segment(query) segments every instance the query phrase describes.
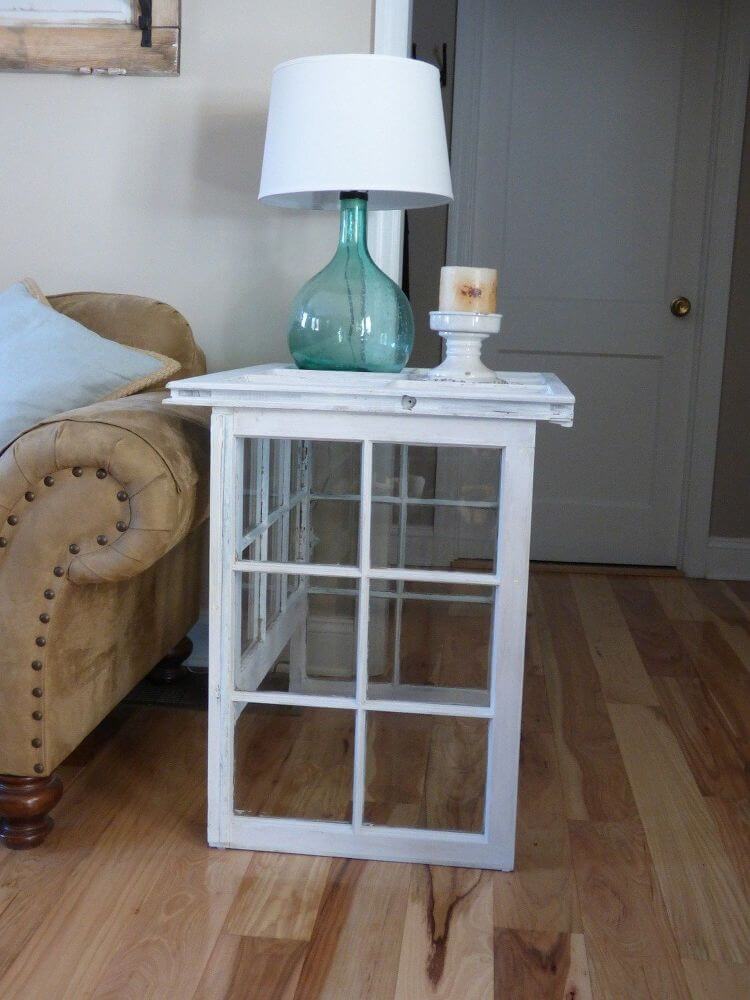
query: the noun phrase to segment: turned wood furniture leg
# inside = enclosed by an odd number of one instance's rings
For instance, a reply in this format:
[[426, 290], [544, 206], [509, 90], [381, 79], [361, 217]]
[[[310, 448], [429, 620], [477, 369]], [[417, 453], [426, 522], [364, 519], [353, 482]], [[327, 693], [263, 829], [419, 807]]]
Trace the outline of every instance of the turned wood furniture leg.
[[10, 849], [23, 850], [35, 847], [42, 843], [53, 826], [53, 820], [48, 814], [60, 800], [64, 786], [59, 776], [31, 777], [0, 775], [0, 838]]
[[193, 648], [193, 642], [187, 637], [183, 637], [149, 674], [149, 679], [156, 683], [169, 684], [182, 677], [185, 671], [184, 662], [191, 655]]

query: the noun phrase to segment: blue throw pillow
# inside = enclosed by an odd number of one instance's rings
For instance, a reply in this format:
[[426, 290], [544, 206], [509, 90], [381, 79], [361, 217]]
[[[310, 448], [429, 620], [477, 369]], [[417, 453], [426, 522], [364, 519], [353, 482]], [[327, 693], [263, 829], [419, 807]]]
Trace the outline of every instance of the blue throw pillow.
[[160, 355], [122, 345], [102, 337], [38, 300], [23, 283], [17, 283], [0, 293], [0, 452], [19, 435], [47, 417], [99, 401], [134, 394], [175, 374], [180, 370], [180, 363]]

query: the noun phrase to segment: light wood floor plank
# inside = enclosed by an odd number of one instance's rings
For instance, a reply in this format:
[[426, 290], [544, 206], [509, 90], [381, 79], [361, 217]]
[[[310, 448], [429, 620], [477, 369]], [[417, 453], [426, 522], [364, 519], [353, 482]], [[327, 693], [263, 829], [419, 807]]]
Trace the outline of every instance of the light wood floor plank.
[[583, 935], [548, 934], [509, 930], [498, 930], [495, 935], [495, 983], [494, 996], [500, 1000], [512, 997], [534, 998], [534, 1000], [592, 1000], [591, 987]]
[[333, 861], [327, 887], [322, 900], [295, 994], [295, 1000], [337, 1000], [342, 997], [366, 997], [370, 1000], [392, 1000], [397, 979], [399, 948], [402, 937], [409, 890], [409, 866], [375, 862]]
[[[150, 780], [128, 784], [127, 795], [120, 801], [117, 822], [110, 822], [98, 838], [93, 849], [71, 875], [58, 898], [49, 901], [46, 916], [0, 981], [0, 995], [40, 995], [75, 1000], [90, 993], [116, 948], [124, 921], [140, 904], [163, 869], [172, 849], [180, 843], [181, 827], [196, 801], [195, 780], [204, 773], [204, 755], [201, 744], [205, 738], [205, 714], [147, 709], [143, 713], [160, 724], [162, 743], [150, 750]], [[104, 780], [96, 791], [92, 791], [84, 808], [95, 810], [107, 793]], [[126, 772], [133, 763], [125, 758], [119, 766]], [[149, 743], [146, 739], [136, 754], [141, 755]], [[102, 777], [111, 778], [112, 765]], [[189, 737], [190, 732], [201, 734], [197, 740]]]
[[714, 795], [731, 799], [742, 799], [750, 794], [750, 786], [746, 769], [725, 727], [706, 698], [701, 681], [697, 678], [680, 679], [664, 676], [654, 678], [654, 684], [669, 724], [678, 741], [702, 795]]
[[747, 900], [750, 900], [750, 798], [735, 802], [716, 798], [709, 798], [707, 801], [713, 815], [726, 852], [738, 874], [743, 891]]
[[512, 929], [545, 932], [573, 932], [581, 929], [577, 893], [573, 874], [564, 804], [557, 765], [554, 739], [551, 734], [525, 730], [522, 736], [516, 847], [516, 866], [513, 872], [496, 872], [491, 875], [494, 889], [494, 923], [496, 929]]
[[603, 576], [589, 576], [577, 575], [571, 581], [591, 655], [598, 674], [604, 696], [607, 701], [655, 705], [660, 702], [641, 660], [631, 634], [608, 579]]
[[207, 851], [205, 843], [206, 804], [201, 797], [190, 816], [176, 828], [176, 835], [150, 888], [134, 911], [121, 910], [119, 926], [111, 928], [109, 936], [117, 942], [92, 992], [82, 990], [80, 994], [102, 1000], [141, 1000], [145, 997], [191, 996], [200, 980], [248, 862], [247, 857], [235, 851]]
[[398, 1000], [485, 1000], [493, 995], [493, 921], [492, 884], [489, 874], [474, 870], [414, 865], [412, 869], [411, 880], [395, 996]]
[[692, 1000], [748, 1000], [750, 996], [750, 967], [741, 965], [732, 965], [686, 959], [684, 964], [691, 992]]
[[[673, 932], [670, 926], [653, 869], [651, 858], [640, 820], [610, 823], [574, 822], [570, 824], [572, 850], [591, 974], [597, 985], [596, 995], [611, 998], [642, 996], [662, 996], [671, 1000], [684, 1000], [688, 993]], [[626, 987], [630, 979], [634, 986]]]
[[700, 794], [677, 742], [664, 717], [656, 710], [643, 706], [611, 704], [610, 711], [644, 826], [660, 887], [682, 957], [733, 962], [750, 961], [750, 914], [735, 871], [724, 851], [718, 831], [708, 806]]
[[[54, 813], [55, 827], [41, 848], [27, 852], [6, 852], [0, 872], [0, 889], [13, 899], [0, 914], [0, 984], [11, 966], [30, 944], [38, 928], [65, 899], [70, 885], [75, 885], [81, 869], [92, 870], [90, 860], [108, 830], [122, 819], [123, 811], [134, 806], [138, 808], [153, 795], [153, 790], [134, 781], [134, 775], [152, 771], [152, 762], [158, 758], [162, 739], [182, 741], [196, 751], [206, 726], [190, 719], [186, 712], [178, 715], [157, 710], [123, 707], [116, 710], [119, 725], [114, 728], [112, 742], [102, 747], [69, 790]], [[99, 856], [106, 859], [99, 879], [104, 877], [115, 858], [99, 851]], [[203, 773], [199, 764], [197, 773]]]
[[[293, 1000], [307, 948], [305, 942], [256, 938], [222, 933], [217, 941], [200, 982], [193, 996], [193, 1000], [275, 1000]], [[176, 1000], [184, 995], [172, 994]]]
[[258, 853], [253, 855], [241, 884], [238, 889], [227, 918], [225, 931], [231, 934], [267, 939], [309, 941], [311, 936], [331, 866], [331, 858]]
[[543, 576], [534, 581], [535, 598], [540, 620], [539, 629], [567, 817], [571, 819], [614, 820], [635, 816], [637, 812], [595, 669], [570, 583], [564, 576], [552, 574]]

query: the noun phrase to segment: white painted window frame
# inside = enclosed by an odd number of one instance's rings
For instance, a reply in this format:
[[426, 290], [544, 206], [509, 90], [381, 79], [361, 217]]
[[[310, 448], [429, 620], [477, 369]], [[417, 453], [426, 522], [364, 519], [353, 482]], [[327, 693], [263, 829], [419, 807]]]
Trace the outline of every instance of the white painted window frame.
[[[485, 417], [457, 422], [450, 417], [430, 415], [394, 422], [386, 415], [350, 414], [336, 426], [327, 415], [288, 410], [252, 411], [215, 408], [212, 417], [211, 662], [218, 665], [218, 687], [211, 689], [209, 759], [209, 842], [215, 846], [430, 863], [508, 870], [513, 867], [535, 425], [533, 420], [496, 421]], [[243, 533], [242, 449], [246, 438], [298, 438], [302, 417], [308, 439], [357, 441], [361, 446], [359, 562], [356, 567], [293, 564], [299, 577], [326, 576], [359, 581], [356, 682], [353, 696], [244, 690], [260, 679], [264, 663], [270, 666], [271, 653], [304, 630], [304, 589], [300, 587], [266, 635], [269, 655], [252, 670], [239, 673], [241, 576], [245, 572], [289, 573], [290, 563], [237, 559]], [[496, 566], [495, 573], [379, 568], [370, 566], [373, 442], [502, 448]], [[427, 700], [419, 689], [398, 700], [392, 692], [368, 691], [367, 649], [370, 582], [384, 579], [463, 583], [494, 587], [489, 701], [461, 692], [443, 692], [442, 698]], [[489, 720], [485, 799], [485, 825], [481, 833], [404, 829], [365, 825], [363, 821], [367, 713], [376, 712], [438, 715]], [[243, 707], [255, 703], [332, 708], [355, 713], [353, 817], [352, 824], [252, 817], [234, 812], [234, 728]]]

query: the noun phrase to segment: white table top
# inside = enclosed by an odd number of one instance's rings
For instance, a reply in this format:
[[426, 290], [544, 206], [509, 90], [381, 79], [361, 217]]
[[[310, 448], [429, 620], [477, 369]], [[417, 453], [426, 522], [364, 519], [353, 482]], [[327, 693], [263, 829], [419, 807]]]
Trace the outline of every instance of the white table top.
[[170, 398], [164, 402], [179, 405], [258, 409], [302, 409], [368, 413], [405, 413], [545, 421], [565, 426], [572, 426], [575, 399], [571, 392], [553, 373], [497, 372], [497, 381], [490, 383], [433, 381], [426, 377], [427, 369], [406, 369], [399, 374], [317, 371], [300, 370], [292, 365], [268, 364], [169, 382]]

